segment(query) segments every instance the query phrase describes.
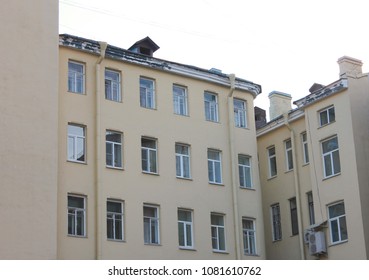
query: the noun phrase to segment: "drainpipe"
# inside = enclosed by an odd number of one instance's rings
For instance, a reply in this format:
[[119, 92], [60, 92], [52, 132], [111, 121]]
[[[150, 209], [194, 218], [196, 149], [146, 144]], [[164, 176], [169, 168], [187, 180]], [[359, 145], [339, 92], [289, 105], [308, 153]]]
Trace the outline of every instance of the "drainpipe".
[[229, 144], [230, 158], [231, 174], [232, 196], [232, 202], [234, 221], [234, 229], [235, 247], [236, 259], [239, 260], [241, 259], [241, 250], [239, 228], [239, 221], [238, 202], [237, 193], [238, 189], [236, 168], [235, 161], [235, 151], [234, 144], [235, 146], [234, 131], [233, 99], [233, 95], [235, 88], [235, 74], [229, 74], [230, 86], [230, 91], [228, 95], [228, 112]]
[[283, 115], [284, 119], [284, 123], [289, 130], [291, 135], [290, 134], [291, 139], [292, 149], [292, 156], [294, 165], [295, 165], [293, 173], [294, 175], [294, 184], [296, 196], [296, 203], [298, 219], [299, 241], [301, 259], [304, 260], [305, 258], [305, 250], [303, 236], [303, 228], [302, 224], [301, 207], [300, 191], [299, 178], [299, 174], [297, 166], [297, 159], [295, 145], [295, 133], [294, 129], [290, 126], [290, 124], [288, 120], [288, 113], [284, 113]]
[[96, 219], [95, 230], [95, 259], [102, 259], [102, 240], [103, 236], [102, 232], [103, 224], [103, 205], [101, 191], [102, 193], [101, 174], [101, 159], [102, 161], [101, 152], [101, 125], [100, 118], [101, 106], [100, 99], [101, 101], [100, 90], [100, 69], [101, 63], [105, 57], [105, 53], [107, 46], [107, 42], [99, 42], [100, 46], [100, 56], [96, 62], [95, 85], [95, 107], [95, 157], [96, 155], [95, 164], [95, 215]]

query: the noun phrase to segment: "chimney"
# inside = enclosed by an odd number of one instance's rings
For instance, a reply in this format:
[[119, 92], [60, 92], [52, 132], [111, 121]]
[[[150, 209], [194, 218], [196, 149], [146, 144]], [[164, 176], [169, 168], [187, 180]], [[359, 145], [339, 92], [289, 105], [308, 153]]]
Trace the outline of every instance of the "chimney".
[[363, 65], [362, 61], [357, 59], [346, 56], [342, 56], [344, 57], [339, 58], [337, 62], [338, 62], [339, 66], [339, 74], [340, 78], [342, 77], [353, 76], [355, 77], [361, 74], [362, 74], [362, 65]]
[[289, 94], [277, 91], [272, 91], [268, 96], [270, 101], [269, 114], [270, 120], [272, 120], [278, 117], [283, 114], [288, 112], [292, 109], [291, 104], [292, 96]]

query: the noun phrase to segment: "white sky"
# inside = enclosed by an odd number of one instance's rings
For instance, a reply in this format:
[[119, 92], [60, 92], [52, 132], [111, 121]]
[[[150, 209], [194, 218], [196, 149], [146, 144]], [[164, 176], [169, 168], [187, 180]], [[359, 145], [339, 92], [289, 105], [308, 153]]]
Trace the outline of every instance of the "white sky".
[[290, 93], [294, 101], [308, 94], [309, 87], [315, 82], [326, 85], [338, 79], [338, 58], [345, 55], [360, 59], [364, 63], [363, 71], [367, 72], [369, 61], [368, 11], [364, 0], [299, 0], [137, 0], [59, 0], [59, 33], [65, 33], [101, 41], [126, 49], [142, 38], [148, 36], [161, 48], [153, 55], [158, 58], [208, 69], [213, 67], [221, 70], [227, 74], [234, 73], [239, 77], [261, 85], [262, 93], [255, 99], [255, 105], [269, 110], [268, 94], [274, 90]]

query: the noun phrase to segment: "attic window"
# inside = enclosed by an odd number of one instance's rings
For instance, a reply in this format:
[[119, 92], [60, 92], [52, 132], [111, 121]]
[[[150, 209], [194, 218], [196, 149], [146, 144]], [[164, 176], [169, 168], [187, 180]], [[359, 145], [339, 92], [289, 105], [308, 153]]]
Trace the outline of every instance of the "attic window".
[[150, 56], [152, 56], [152, 53], [150, 49], [149, 48], [141, 47], [139, 49], [139, 53]]

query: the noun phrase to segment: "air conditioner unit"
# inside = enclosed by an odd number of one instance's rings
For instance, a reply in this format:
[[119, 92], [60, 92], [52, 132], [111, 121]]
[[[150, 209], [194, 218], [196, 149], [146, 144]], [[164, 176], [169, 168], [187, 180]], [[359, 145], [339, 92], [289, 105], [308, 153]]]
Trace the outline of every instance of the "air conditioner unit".
[[309, 235], [309, 249], [310, 255], [325, 253], [326, 252], [326, 248], [325, 237], [324, 232], [320, 231], [316, 231], [318, 232], [311, 232]]

